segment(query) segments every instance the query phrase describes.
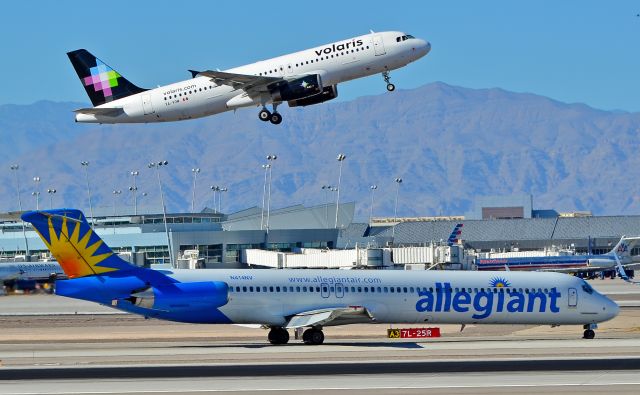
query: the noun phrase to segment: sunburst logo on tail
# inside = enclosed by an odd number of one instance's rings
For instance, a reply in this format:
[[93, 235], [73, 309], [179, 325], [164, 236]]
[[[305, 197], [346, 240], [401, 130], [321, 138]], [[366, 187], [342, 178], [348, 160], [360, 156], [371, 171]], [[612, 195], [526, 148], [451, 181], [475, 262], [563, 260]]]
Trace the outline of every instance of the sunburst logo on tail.
[[90, 226], [82, 221], [64, 216], [48, 216], [48, 235], [44, 235], [36, 229], [44, 242], [63, 269], [68, 278], [73, 278], [105, 273], [117, 270], [117, 268], [101, 266], [102, 262], [114, 254], [93, 231]]

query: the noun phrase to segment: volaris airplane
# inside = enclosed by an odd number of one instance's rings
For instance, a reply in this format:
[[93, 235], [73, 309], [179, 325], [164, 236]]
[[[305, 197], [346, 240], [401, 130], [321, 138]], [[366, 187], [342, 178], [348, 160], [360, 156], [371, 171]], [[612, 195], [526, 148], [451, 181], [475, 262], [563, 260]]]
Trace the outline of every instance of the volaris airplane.
[[270, 329], [268, 340], [274, 344], [283, 344], [289, 341], [289, 329], [304, 328], [303, 341], [308, 344], [321, 344], [324, 340], [323, 327], [357, 323], [537, 324], [560, 325], [584, 325], [584, 338], [593, 338], [596, 324], [614, 318], [619, 310], [617, 304], [591, 287], [582, 279], [559, 273], [505, 272], [356, 270], [352, 271], [332, 270], [189, 269], [152, 270], [134, 266], [118, 257], [93, 231], [81, 212], [73, 209], [24, 212], [22, 219], [32, 224], [69, 278], [56, 281], [56, 294], [91, 301], [147, 317], [190, 323], [229, 324], [257, 324]]
[[[290, 107], [313, 105], [336, 98], [338, 94], [337, 84], [381, 72], [390, 92], [396, 88], [390, 81], [389, 72], [402, 67], [426, 55], [431, 49], [430, 43], [402, 32], [391, 31], [369, 34], [254, 63], [224, 71], [190, 71], [193, 78], [153, 89], [139, 88], [113, 69], [84, 49], [72, 51], [68, 55], [94, 107], [76, 110], [75, 122], [104, 123], [142, 123], [176, 121], [203, 117], [243, 107], [260, 106], [259, 119], [276, 124], [282, 123], [282, 117], [277, 111], [277, 107], [286, 101]], [[272, 112], [267, 109], [267, 104], [272, 104]]]

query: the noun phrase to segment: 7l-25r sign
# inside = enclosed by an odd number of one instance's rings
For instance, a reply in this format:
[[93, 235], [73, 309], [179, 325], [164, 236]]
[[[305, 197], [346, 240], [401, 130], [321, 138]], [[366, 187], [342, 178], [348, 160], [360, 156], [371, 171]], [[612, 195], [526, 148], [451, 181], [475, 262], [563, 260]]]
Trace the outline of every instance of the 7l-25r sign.
[[422, 338], [441, 337], [440, 328], [411, 328], [389, 329], [387, 330], [387, 334], [388, 338]]

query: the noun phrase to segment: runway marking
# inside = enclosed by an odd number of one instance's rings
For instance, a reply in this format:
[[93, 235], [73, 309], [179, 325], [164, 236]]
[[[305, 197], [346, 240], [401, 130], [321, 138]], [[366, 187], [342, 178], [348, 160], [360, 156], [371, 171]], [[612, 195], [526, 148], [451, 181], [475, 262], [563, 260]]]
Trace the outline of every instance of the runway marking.
[[41, 392], [18, 392], [4, 393], [8, 395], [75, 395], [86, 394], [93, 395], [116, 394], [141, 394], [164, 393], [206, 393], [211, 392], [215, 393], [222, 392], [262, 392], [320, 390], [331, 391], [362, 390], [388, 390], [397, 389], [401, 390], [434, 389], [465, 389], [480, 388], [484, 389], [497, 388], [525, 388], [548, 387], [586, 387], [609, 386], [621, 386], [640, 385], [640, 381], [636, 382], [613, 382], [591, 383], [569, 383], [547, 384], [490, 384], [468, 385], [440, 385], [396, 386], [371, 386], [333, 387], [315, 388], [307, 387], [283, 388], [251, 388], [219, 389], [177, 389], [135, 390], [113, 391], [71, 391], [55, 392], [51, 391]]

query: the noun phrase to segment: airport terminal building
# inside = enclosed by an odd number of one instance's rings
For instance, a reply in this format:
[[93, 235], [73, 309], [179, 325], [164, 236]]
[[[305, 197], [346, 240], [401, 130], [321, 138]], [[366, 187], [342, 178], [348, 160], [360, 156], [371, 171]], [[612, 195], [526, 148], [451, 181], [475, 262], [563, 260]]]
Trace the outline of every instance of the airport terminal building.
[[[307, 248], [322, 249], [339, 249], [424, 246], [447, 239], [456, 224], [463, 224], [461, 239], [464, 248], [479, 251], [535, 250], [553, 246], [573, 247], [578, 253], [607, 253], [623, 235], [640, 235], [640, 216], [565, 216], [546, 209], [543, 216], [532, 210], [526, 198], [510, 200], [484, 200], [484, 204], [496, 203], [494, 207], [479, 209], [480, 215], [489, 213], [491, 217], [470, 219], [434, 217], [392, 219], [379, 217], [371, 223], [354, 222], [355, 203], [345, 203], [338, 206], [328, 204], [311, 207], [298, 205], [271, 211], [269, 214], [256, 207], [227, 215], [206, 209], [199, 213], [172, 213], [166, 215], [167, 223], [166, 229], [162, 214], [114, 215], [97, 215], [93, 221], [96, 231], [114, 251], [131, 255], [131, 260], [140, 265], [168, 263], [170, 247], [175, 260], [188, 250], [197, 250], [207, 268], [244, 266], [242, 251], [254, 249], [288, 252]], [[24, 230], [16, 212], [0, 216], [0, 251], [2, 260], [12, 260], [29, 250], [34, 259], [47, 252], [46, 247], [28, 224]], [[496, 213], [509, 216], [496, 218]], [[632, 255], [638, 255], [637, 248]]]

